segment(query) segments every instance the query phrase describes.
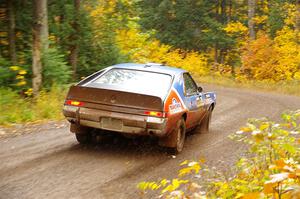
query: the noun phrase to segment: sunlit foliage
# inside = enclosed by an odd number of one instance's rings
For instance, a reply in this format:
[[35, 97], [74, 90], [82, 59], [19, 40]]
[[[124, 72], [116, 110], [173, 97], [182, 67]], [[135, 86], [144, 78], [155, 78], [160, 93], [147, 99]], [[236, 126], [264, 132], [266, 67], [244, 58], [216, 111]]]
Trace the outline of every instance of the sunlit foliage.
[[153, 62], [162, 63], [168, 65], [185, 69], [193, 73], [201, 75], [208, 75], [209, 69], [207, 59], [204, 54], [194, 51], [186, 51], [172, 48], [171, 46], [162, 44], [157, 40], [150, 37], [150, 34], [140, 32], [138, 29], [125, 29], [123, 30], [119, 30], [116, 38], [121, 52], [126, 55], [135, 62], [142, 63]]
[[246, 45], [243, 53], [242, 60], [243, 65], [242, 69], [242, 75], [246, 75], [248, 79], [263, 80], [275, 81], [296, 79], [299, 72], [300, 58], [300, 47], [296, 39], [296, 32], [287, 27], [277, 32], [277, 36], [273, 40], [268, 37], [265, 33], [261, 33], [256, 40], [252, 41]]
[[[202, 159], [198, 162], [190, 161], [183, 161], [180, 165], [185, 167], [180, 169], [177, 177], [171, 180], [163, 179], [157, 182], [141, 182], [137, 187], [144, 193], [151, 190], [163, 198], [180, 198], [184, 199], [189, 198], [239, 198], [244, 199], [283, 198], [287, 199], [294, 198], [298, 198], [300, 191], [300, 116], [300, 110], [297, 111], [282, 113], [282, 121], [278, 123], [269, 120], [265, 118], [261, 119], [250, 119], [246, 126], [230, 136], [230, 138], [247, 146], [248, 150], [246, 155], [238, 160], [232, 170], [236, 172], [230, 177], [221, 174], [206, 167]], [[206, 179], [200, 176], [214, 176]], [[190, 174], [189, 178], [185, 177]]]

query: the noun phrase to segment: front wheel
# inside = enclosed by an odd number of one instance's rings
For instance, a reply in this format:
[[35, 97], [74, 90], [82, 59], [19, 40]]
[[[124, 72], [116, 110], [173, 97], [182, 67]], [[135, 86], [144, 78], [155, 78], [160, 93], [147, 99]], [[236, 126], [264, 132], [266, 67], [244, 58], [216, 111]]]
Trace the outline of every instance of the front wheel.
[[212, 113], [212, 108], [211, 106], [201, 122], [200, 131], [202, 133], [209, 133], [209, 129], [211, 121]]

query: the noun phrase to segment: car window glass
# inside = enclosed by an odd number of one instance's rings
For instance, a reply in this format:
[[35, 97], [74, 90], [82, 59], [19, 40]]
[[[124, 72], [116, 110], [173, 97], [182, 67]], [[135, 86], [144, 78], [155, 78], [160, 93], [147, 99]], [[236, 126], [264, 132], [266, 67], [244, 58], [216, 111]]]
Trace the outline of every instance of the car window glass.
[[165, 96], [167, 93], [170, 87], [172, 79], [170, 75], [159, 73], [144, 71], [133, 70], [125, 69], [121, 69], [115, 68], [117, 69], [112, 69], [95, 79], [92, 83], [97, 84], [101, 87], [110, 87], [111, 89], [116, 88], [114, 89], [125, 91], [145, 94], [159, 96]]
[[197, 86], [189, 74], [185, 73], [183, 76], [184, 78], [185, 94], [188, 95], [192, 95], [196, 93], [197, 93]]

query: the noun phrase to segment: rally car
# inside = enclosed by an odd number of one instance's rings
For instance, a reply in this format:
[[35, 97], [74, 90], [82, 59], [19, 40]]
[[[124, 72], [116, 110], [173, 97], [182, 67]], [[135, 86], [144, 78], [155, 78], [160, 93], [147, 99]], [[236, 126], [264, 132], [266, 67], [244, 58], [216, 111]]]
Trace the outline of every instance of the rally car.
[[117, 132], [128, 135], [146, 135], [159, 137], [159, 145], [173, 148], [175, 152], [181, 152], [183, 148], [186, 135], [187, 132], [198, 127], [196, 131], [208, 132], [212, 113], [216, 104], [216, 94], [212, 92], [203, 92], [201, 87], [198, 87], [196, 83], [188, 72], [184, 70], [153, 63], [143, 64], [126, 63], [112, 66], [99, 71], [89, 76], [70, 88], [64, 104], [63, 113], [66, 118], [71, 124], [70, 131], [74, 133], [79, 143], [88, 143], [92, 138], [91, 132], [95, 129], [101, 129], [106, 132]]

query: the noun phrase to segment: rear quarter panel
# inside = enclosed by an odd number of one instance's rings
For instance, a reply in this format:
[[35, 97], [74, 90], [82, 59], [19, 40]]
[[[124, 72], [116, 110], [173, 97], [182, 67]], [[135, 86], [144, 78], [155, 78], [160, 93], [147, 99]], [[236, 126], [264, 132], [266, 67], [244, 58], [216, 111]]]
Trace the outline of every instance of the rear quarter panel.
[[172, 86], [165, 100], [164, 107], [164, 111], [167, 112], [167, 116], [168, 120], [166, 128], [166, 132], [169, 133], [174, 130], [179, 119], [181, 118], [183, 114], [187, 112], [187, 109], [183, 100], [182, 96], [184, 96], [183, 93], [183, 82], [181, 81], [179, 77], [175, 77]]

